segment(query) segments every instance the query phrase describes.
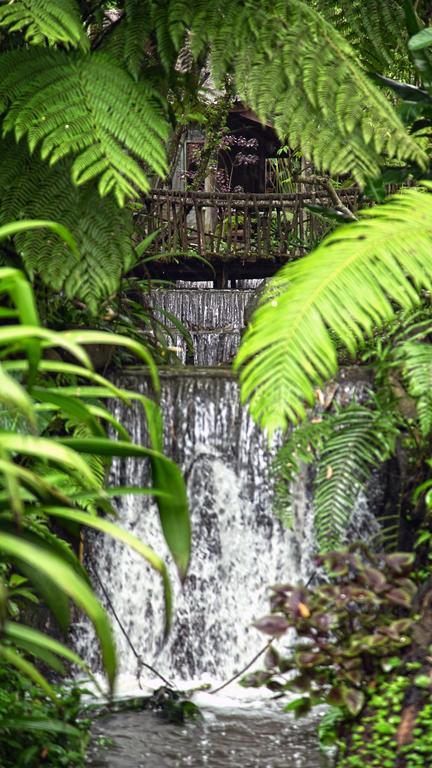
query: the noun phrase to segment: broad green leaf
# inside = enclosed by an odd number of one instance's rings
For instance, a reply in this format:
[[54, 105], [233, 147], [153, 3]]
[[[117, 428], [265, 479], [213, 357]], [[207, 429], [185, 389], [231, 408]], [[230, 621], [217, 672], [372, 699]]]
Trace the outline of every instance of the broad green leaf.
[[22, 413], [33, 427], [36, 427], [36, 421], [32, 401], [25, 389], [11, 376], [5, 371], [0, 363], [0, 402], [6, 403], [5, 405]]
[[160, 233], [160, 229], [156, 229], [155, 231], [151, 233], [142, 240], [135, 248], [135, 252], [138, 258], [141, 259], [141, 257], [153, 242]]
[[165, 625], [165, 635], [167, 635], [171, 626], [172, 610], [172, 600], [171, 587], [166, 566], [162, 559], [149, 547], [131, 533], [112, 522], [104, 518], [96, 517], [79, 510], [71, 510], [58, 507], [45, 507], [40, 510], [42, 513], [79, 523], [98, 530], [124, 543], [133, 549], [139, 554], [156, 570], [160, 573], [163, 581], [165, 601], [166, 620]]
[[21, 672], [35, 683], [41, 687], [46, 694], [56, 705], [60, 706], [61, 702], [57, 697], [54, 691], [45, 678], [37, 669], [33, 664], [23, 657], [11, 647], [0, 645], [0, 655], [6, 662], [11, 664], [17, 668]]
[[[124, 394], [125, 390], [120, 389], [102, 376], [93, 371], [74, 364], [66, 363], [61, 361], [41, 360], [39, 366], [39, 370], [44, 372], [62, 374], [68, 376], [76, 376], [80, 378], [86, 378], [96, 383], [102, 388], [111, 392], [113, 397], [117, 397], [124, 401], [128, 399]], [[27, 366], [26, 362], [21, 360], [8, 360], [3, 362], [3, 366], [6, 370], [15, 371], [21, 371], [26, 370]], [[81, 387], [74, 388], [78, 397], [81, 395]], [[65, 392], [68, 388], [64, 388]]]
[[66, 646], [50, 636], [31, 627], [14, 622], [6, 621], [3, 627], [4, 636], [13, 641], [23, 640], [32, 643], [52, 652], [64, 658], [71, 663], [83, 669], [89, 674], [89, 666], [82, 660], [80, 656]]
[[32, 656], [37, 662], [41, 662], [48, 668], [59, 675], [66, 676], [66, 667], [60, 659], [48, 649], [32, 642], [26, 639], [19, 638], [15, 638], [13, 642], [13, 646], [23, 652], [27, 657]]
[[45, 502], [43, 503], [68, 505], [73, 503], [64, 494], [64, 492], [45, 480], [40, 474], [33, 472], [27, 468], [4, 459], [0, 459], [0, 473], [13, 475], [37, 498]]
[[[22, 272], [14, 269], [4, 268], [0, 270], [0, 292], [8, 292], [15, 305], [20, 322], [28, 326], [39, 326], [39, 318], [31, 285], [25, 278]], [[34, 380], [37, 368], [40, 361], [40, 350], [41, 346], [39, 340], [29, 340], [26, 346], [29, 362], [29, 379], [30, 383]]]
[[13, 717], [9, 720], [6, 718], [1, 720], [0, 728], [14, 731], [34, 731], [53, 732], [77, 737], [81, 736], [80, 730], [69, 724], [63, 721], [50, 719], [20, 718]]
[[90, 359], [84, 349], [78, 344], [67, 337], [66, 333], [57, 333], [41, 327], [22, 325], [20, 326], [3, 326], [0, 330], [0, 345], [17, 344], [24, 346], [33, 339], [41, 340], [44, 346], [55, 347], [59, 346], [65, 349], [85, 366], [91, 369], [92, 365]]
[[151, 355], [147, 349], [141, 344], [130, 338], [119, 334], [113, 334], [101, 331], [79, 330], [72, 330], [64, 333], [65, 337], [80, 345], [91, 344], [100, 345], [121, 346], [131, 351], [134, 355], [142, 360], [148, 367], [154, 389], [157, 395], [160, 391], [160, 386], [157, 368]]
[[91, 399], [105, 399], [116, 397], [126, 401], [136, 401], [140, 403], [146, 416], [147, 427], [152, 448], [158, 451], [162, 451], [163, 447], [163, 437], [161, 411], [158, 403], [146, 396], [136, 392], [118, 388], [103, 386], [99, 387], [89, 386], [79, 386], [77, 387], [70, 386], [59, 388], [62, 393], [73, 396]]
[[[5, 483], [5, 488], [9, 505], [14, 517], [16, 523], [21, 524], [22, 517], [24, 513], [23, 496], [19, 483], [16, 476], [6, 470], [3, 474]], [[13, 464], [7, 450], [0, 444], [0, 459], [4, 464], [7, 467]]]
[[76, 419], [80, 422], [86, 424], [95, 436], [106, 437], [106, 433], [88, 406], [78, 397], [72, 397], [64, 394], [60, 388], [53, 389], [42, 387], [33, 387], [30, 392], [36, 399], [42, 402], [52, 404], [66, 414]]
[[58, 585], [88, 615], [94, 626], [101, 645], [102, 655], [105, 670], [112, 690], [116, 672], [116, 660], [114, 644], [110, 624], [106, 613], [89, 586], [70, 566], [58, 557], [39, 548], [16, 536], [9, 535], [2, 532], [0, 536], [0, 550], [11, 556], [21, 559], [40, 572], [51, 578], [55, 578]]
[[419, 32], [410, 38], [408, 42], [408, 48], [412, 51], [417, 51], [426, 48], [430, 47], [432, 44], [432, 28], [428, 27], [423, 29]]
[[[64, 439], [60, 439], [53, 440], [36, 436], [28, 436], [4, 432], [0, 434], [0, 449], [3, 448], [9, 452], [33, 456], [68, 467], [74, 471], [83, 484], [87, 484], [91, 487], [98, 487], [98, 483], [86, 462], [76, 453], [67, 446]], [[99, 438], [103, 443], [103, 439]], [[105, 442], [109, 442], [107, 438]]]
[[164, 497], [156, 497], [163, 533], [182, 580], [186, 577], [190, 557], [191, 535], [187, 496], [183, 478], [177, 465], [161, 453], [135, 444], [118, 441], [110, 441], [97, 438], [59, 438], [62, 444], [82, 453], [122, 457], [149, 457], [152, 466], [153, 484], [155, 488], [170, 492], [171, 496], [169, 500]]

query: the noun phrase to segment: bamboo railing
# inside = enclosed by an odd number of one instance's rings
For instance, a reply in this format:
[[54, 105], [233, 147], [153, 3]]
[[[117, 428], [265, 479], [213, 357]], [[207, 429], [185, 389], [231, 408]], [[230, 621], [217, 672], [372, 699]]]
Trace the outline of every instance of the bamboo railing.
[[[320, 238], [328, 225], [322, 218], [309, 210], [307, 205], [320, 205], [332, 208], [333, 204], [326, 191], [310, 191], [282, 194], [225, 193], [209, 192], [188, 192], [165, 190], [152, 190], [145, 199], [142, 207], [136, 215], [136, 227], [141, 240], [155, 231], [156, 235], [145, 255], [159, 255], [163, 259], [198, 256], [207, 260], [229, 261], [233, 260], [252, 261], [267, 259], [282, 262], [309, 252]], [[340, 199], [354, 212], [358, 205], [358, 191], [353, 188], [339, 192]]]

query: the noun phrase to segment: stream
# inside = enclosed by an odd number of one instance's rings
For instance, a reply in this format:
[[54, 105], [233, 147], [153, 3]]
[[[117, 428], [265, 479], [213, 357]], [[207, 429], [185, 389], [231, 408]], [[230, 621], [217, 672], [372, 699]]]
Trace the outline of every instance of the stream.
[[88, 764], [92, 768], [203, 768], [323, 768], [326, 764], [317, 746], [316, 729], [317, 717], [295, 721], [292, 715], [283, 712], [279, 707], [261, 703], [240, 707], [202, 708], [202, 718], [184, 725], [169, 724], [157, 713], [144, 711], [118, 714], [104, 718], [94, 726], [94, 735], [108, 737], [113, 742], [107, 747], [95, 748]]

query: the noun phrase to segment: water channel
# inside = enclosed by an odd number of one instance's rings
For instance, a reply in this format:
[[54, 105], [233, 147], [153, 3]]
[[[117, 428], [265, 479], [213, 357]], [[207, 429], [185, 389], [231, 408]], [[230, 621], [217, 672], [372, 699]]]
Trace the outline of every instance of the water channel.
[[316, 719], [294, 721], [292, 716], [273, 706], [262, 704], [240, 707], [226, 707], [215, 709], [202, 708], [202, 719], [182, 726], [165, 722], [157, 713], [144, 712], [113, 715], [100, 722], [94, 729], [95, 734], [109, 737], [113, 741], [108, 747], [99, 749], [90, 758], [88, 765], [92, 768], [272, 768], [323, 768], [326, 764], [317, 746], [316, 731]]

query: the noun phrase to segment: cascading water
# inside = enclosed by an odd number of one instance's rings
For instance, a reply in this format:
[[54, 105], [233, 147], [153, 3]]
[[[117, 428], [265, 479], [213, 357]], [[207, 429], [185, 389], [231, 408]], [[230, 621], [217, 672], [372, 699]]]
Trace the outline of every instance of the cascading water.
[[[274, 450], [240, 404], [237, 382], [228, 367], [200, 368], [189, 366], [162, 372], [162, 408], [164, 415], [166, 453], [178, 462], [186, 477], [192, 519], [193, 547], [190, 570], [183, 589], [176, 582], [174, 625], [167, 645], [163, 648], [163, 598], [158, 576], [130, 549], [97, 535], [88, 541], [89, 556], [133, 645], [142, 658], [170, 679], [191, 681], [206, 678], [225, 680], [243, 667], [266, 642], [252, 626], [252, 621], [268, 610], [267, 586], [276, 582], [306, 579], [312, 566], [313, 541], [310, 473], [299, 479], [294, 490], [294, 531], [289, 531], [272, 515], [269, 470]], [[153, 301], [179, 318], [196, 336], [195, 358], [201, 365], [216, 366], [229, 360], [238, 344], [246, 305], [254, 296], [251, 290], [182, 289], [153, 292]], [[119, 503], [119, 522], [167, 557], [154, 506], [142, 497], [123, 497]], [[131, 459], [114, 465], [114, 483], [124, 485], [148, 484], [147, 469]], [[119, 403], [116, 414], [137, 442], [145, 444], [145, 420], [137, 405], [130, 409]], [[135, 676], [136, 659], [117, 623], [113, 622], [122, 674]], [[97, 668], [96, 645], [89, 629], [80, 627], [77, 643], [82, 654]], [[372, 524], [366, 497], [360, 498], [354, 517], [356, 529]], [[146, 392], [146, 376], [137, 371], [121, 376], [121, 383], [135, 390]], [[353, 385], [340, 383], [342, 398], [352, 397]], [[229, 332], [235, 340], [228, 350], [220, 338]], [[207, 347], [202, 344], [203, 332], [213, 341]]]

